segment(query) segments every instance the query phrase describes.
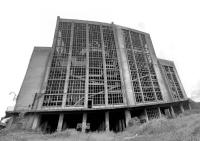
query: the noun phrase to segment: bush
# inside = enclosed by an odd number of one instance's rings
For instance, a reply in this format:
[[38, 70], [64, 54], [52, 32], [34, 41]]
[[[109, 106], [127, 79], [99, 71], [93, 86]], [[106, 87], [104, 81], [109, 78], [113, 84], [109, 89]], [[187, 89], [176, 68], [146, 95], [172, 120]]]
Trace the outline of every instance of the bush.
[[165, 118], [161, 118], [159, 119], [155, 119], [141, 125], [139, 131], [138, 129], [138, 134], [159, 134], [161, 133], [174, 131], [176, 128], [174, 124]]
[[141, 125], [140, 120], [139, 118], [135, 117], [131, 119], [128, 123], [128, 127], [137, 126]]

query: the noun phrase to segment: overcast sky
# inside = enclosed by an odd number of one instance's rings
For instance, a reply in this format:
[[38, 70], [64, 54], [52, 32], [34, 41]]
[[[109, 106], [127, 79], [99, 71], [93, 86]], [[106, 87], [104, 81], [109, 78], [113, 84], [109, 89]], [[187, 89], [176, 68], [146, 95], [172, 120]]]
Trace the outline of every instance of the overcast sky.
[[34, 46], [45, 46], [50, 47], [52, 44], [57, 16], [64, 18], [86, 20], [113, 23], [150, 33], [156, 53], [157, 57], [174, 61], [187, 95], [195, 100], [200, 100], [200, 35], [200, 3], [196, 0], [124, 0], [45, 0], [2, 0], [0, 3], [0, 16], [1, 20], [0, 25], [0, 63], [1, 67], [0, 72], [0, 88], [1, 92], [0, 103], [0, 117], [4, 116], [6, 108], [14, 103], [13, 98], [14, 94], [8, 94], [12, 92], [18, 93], [22, 83]]

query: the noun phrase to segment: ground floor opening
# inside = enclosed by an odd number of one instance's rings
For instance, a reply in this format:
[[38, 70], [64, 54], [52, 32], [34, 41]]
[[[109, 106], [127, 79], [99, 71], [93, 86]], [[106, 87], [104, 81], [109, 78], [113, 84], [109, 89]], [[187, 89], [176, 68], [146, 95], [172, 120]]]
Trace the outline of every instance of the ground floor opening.
[[179, 114], [186, 110], [190, 110], [190, 108], [187, 102], [183, 103], [184, 102], [179, 102], [175, 103], [165, 104], [146, 106], [136, 107], [123, 108], [119, 109], [100, 110], [80, 111], [65, 111], [53, 113], [54, 112], [48, 113], [42, 113], [38, 115], [38, 121], [34, 120], [34, 124], [36, 128], [39, 121], [39, 127], [38, 128], [44, 133], [52, 133], [56, 131], [60, 131], [70, 129], [75, 129], [79, 131], [88, 132], [92, 132], [109, 131], [118, 132], [122, 131], [128, 126], [128, 122], [133, 118], [135, 118], [139, 119], [139, 122], [142, 123], [147, 122], [153, 119], [162, 117], [163, 116], [168, 117], [166, 118], [174, 117]]
[[83, 114], [81, 113], [67, 113], [69, 114], [64, 114], [62, 129], [62, 130], [71, 129], [76, 129], [80, 131], [81, 131], [81, 127]]
[[101, 131], [105, 131], [105, 112], [101, 111], [97, 111], [93, 112], [89, 112], [87, 115], [87, 124], [89, 127], [88, 131], [99, 131], [97, 132]]
[[44, 133], [52, 133], [56, 131], [57, 129], [58, 122], [59, 116], [59, 114], [41, 114], [40, 117], [40, 122], [39, 126], [41, 131]]
[[110, 111], [109, 114], [109, 121], [110, 131], [112, 131], [117, 132], [122, 131], [126, 128], [125, 117], [125, 111], [123, 110], [116, 111], [118, 110], [114, 111]]

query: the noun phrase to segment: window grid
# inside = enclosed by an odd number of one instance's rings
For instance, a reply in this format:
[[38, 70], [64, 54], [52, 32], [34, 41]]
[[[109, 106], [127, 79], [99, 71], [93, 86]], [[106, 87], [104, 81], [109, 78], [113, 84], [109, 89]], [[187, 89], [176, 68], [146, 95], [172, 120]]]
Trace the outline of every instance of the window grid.
[[138, 77], [137, 66], [136, 68], [135, 60], [132, 48], [131, 41], [129, 34], [129, 31], [127, 30], [123, 30], [124, 40], [125, 45], [126, 49], [126, 53], [129, 66], [130, 76], [131, 74], [132, 85], [135, 96], [136, 101], [137, 103], [141, 103], [143, 102], [143, 98], [141, 89], [140, 84]]
[[[159, 100], [162, 101], [163, 99], [160, 89], [155, 72], [153, 65], [153, 61], [152, 61], [148, 47], [146, 41], [145, 36], [144, 34], [140, 34], [135, 32], [123, 29], [123, 33], [124, 41], [126, 49], [127, 58], [129, 66], [129, 69], [131, 77], [133, 89], [135, 96], [136, 102], [139, 103], [153, 101]], [[151, 91], [149, 91], [150, 89], [151, 87]]]
[[117, 51], [115, 43], [114, 34], [112, 26], [102, 26], [103, 35], [103, 39], [105, 52], [106, 72], [107, 78], [108, 99], [108, 104], [123, 104], [123, 97], [121, 83], [120, 73], [118, 61]]
[[44, 97], [43, 106], [61, 106], [62, 104], [62, 95], [58, 95], [64, 93], [64, 88], [67, 70], [67, 63], [69, 55], [70, 42], [71, 36], [71, 27], [72, 23], [66, 22], [59, 22], [58, 28], [56, 34], [56, 40], [54, 50], [50, 67], [48, 79]]
[[168, 84], [171, 89], [172, 93], [172, 98], [173, 96], [174, 100], [179, 100], [179, 98], [182, 99], [184, 98], [183, 93], [181, 89], [180, 85], [177, 79], [176, 75], [174, 71], [174, 68], [170, 66], [163, 65], [163, 67], [165, 74], [166, 75]]
[[58, 107], [62, 106], [62, 103], [63, 95], [45, 95], [44, 97], [43, 106], [54, 106]]
[[84, 101], [85, 95], [84, 93], [82, 94], [67, 94], [66, 100], [66, 104], [65, 102], [66, 106], [73, 106], [71, 105], [76, 106], [83, 106], [84, 105]]
[[89, 34], [89, 86], [88, 84], [89, 89], [88, 100], [92, 100], [93, 105], [104, 105], [105, 103], [105, 97], [104, 82], [103, 63], [102, 45], [101, 40], [101, 34], [100, 25], [89, 24], [88, 26]]
[[70, 71], [68, 83], [68, 87], [66, 99], [66, 106], [83, 106], [84, 104], [85, 88], [86, 70], [86, 24], [80, 23], [74, 23], [73, 44], [72, 42], [72, 55], [70, 65]]

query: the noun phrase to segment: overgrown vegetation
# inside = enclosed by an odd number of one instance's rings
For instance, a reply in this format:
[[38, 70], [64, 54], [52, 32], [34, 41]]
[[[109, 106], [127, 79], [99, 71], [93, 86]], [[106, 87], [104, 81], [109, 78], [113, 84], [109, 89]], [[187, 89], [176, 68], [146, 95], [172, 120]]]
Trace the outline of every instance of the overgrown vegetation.
[[124, 141], [122, 140], [131, 141], [200, 141], [200, 109], [194, 109], [191, 111], [187, 111], [174, 119], [170, 119], [162, 118], [153, 120], [147, 123], [141, 124], [138, 118], [133, 118], [129, 123], [129, 127], [123, 132], [119, 133], [107, 132], [109, 133], [101, 132], [83, 133], [72, 130], [66, 130], [62, 132], [59, 132], [51, 134], [43, 134], [40, 132], [30, 131], [18, 130], [14, 129], [7, 131], [0, 131], [0, 141], [54, 141], [52, 140], [61, 141], [103, 141], [101, 140], [108, 141]]

